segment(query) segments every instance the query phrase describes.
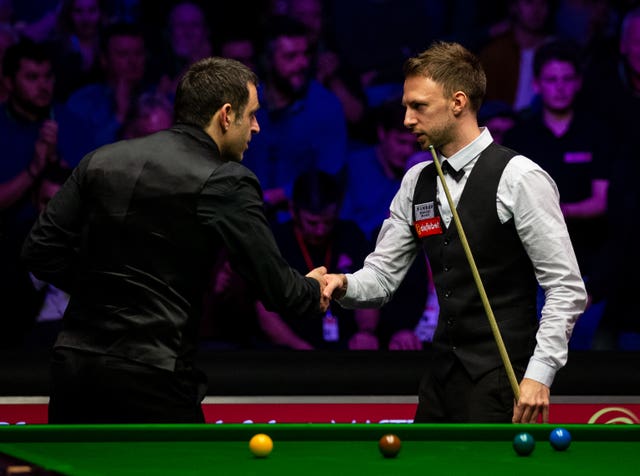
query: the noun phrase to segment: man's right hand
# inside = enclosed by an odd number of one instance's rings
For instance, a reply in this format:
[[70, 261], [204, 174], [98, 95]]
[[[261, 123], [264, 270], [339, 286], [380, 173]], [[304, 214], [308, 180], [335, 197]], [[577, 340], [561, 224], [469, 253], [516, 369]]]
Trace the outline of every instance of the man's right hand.
[[320, 310], [325, 313], [329, 307], [330, 302], [330, 298], [326, 297], [324, 292], [326, 283], [325, 278], [327, 271], [326, 267], [322, 266], [315, 268], [305, 275], [316, 280], [317, 280], [320, 286]]
[[348, 283], [345, 274], [326, 274], [324, 277], [326, 285], [324, 288], [324, 296], [329, 299], [341, 299], [346, 293]]
[[34, 176], [40, 175], [48, 163], [56, 162], [57, 158], [58, 126], [56, 121], [50, 119], [44, 121], [39, 131], [39, 134], [34, 147], [34, 155], [29, 167], [30, 174]]

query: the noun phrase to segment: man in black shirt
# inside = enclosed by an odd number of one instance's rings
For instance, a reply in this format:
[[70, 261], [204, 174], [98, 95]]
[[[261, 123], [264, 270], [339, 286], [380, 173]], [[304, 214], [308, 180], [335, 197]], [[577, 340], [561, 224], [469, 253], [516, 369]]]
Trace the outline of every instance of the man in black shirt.
[[288, 266], [276, 245], [263, 211], [262, 191], [255, 175], [239, 163], [252, 137], [260, 129], [255, 114], [259, 107], [255, 74], [237, 61], [210, 57], [194, 64], [179, 82], [175, 99], [173, 128], [146, 137], [107, 145], [87, 155], [40, 217], [23, 246], [23, 256], [31, 271], [39, 278], [71, 294], [62, 329], [54, 347], [49, 418], [50, 423], [99, 423], [204, 422], [200, 403], [206, 391], [206, 381], [193, 364], [202, 297], [213, 261], [224, 247], [235, 270], [244, 277], [268, 308], [302, 316], [325, 311], [329, 302], [321, 299], [323, 268], [315, 268], [305, 278]]

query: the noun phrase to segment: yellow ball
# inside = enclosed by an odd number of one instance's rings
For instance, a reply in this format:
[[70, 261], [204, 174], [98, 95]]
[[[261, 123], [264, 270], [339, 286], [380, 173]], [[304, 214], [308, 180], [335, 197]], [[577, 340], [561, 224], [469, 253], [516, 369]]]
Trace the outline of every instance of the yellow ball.
[[271, 452], [273, 448], [273, 441], [267, 434], [260, 433], [253, 436], [250, 440], [249, 444], [249, 448], [252, 454], [257, 457], [262, 458], [267, 457]]

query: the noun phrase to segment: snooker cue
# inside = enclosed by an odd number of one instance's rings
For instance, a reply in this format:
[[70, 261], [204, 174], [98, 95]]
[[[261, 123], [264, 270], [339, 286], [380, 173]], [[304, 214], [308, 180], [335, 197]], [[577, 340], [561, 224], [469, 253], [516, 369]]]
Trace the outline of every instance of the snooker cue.
[[454, 221], [477, 288], [495, 340], [513, 392], [516, 402], [519, 400], [519, 387], [505, 346], [498, 326], [487, 296], [471, 251], [457, 211], [452, 199], [433, 145], [429, 147], [437, 172], [439, 178], [443, 186], [444, 191], [453, 216]]

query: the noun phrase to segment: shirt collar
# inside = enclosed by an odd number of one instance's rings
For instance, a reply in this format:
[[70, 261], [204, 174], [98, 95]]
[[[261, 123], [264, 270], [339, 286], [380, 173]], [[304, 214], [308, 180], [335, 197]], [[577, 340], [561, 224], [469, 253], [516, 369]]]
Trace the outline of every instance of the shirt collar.
[[209, 134], [207, 134], [205, 130], [199, 127], [190, 124], [182, 123], [176, 123], [170, 129], [178, 132], [183, 133], [192, 137], [198, 141], [214, 149], [219, 153], [218, 147], [216, 143]]
[[479, 136], [466, 146], [454, 154], [450, 157], [446, 158], [439, 154], [441, 159], [446, 159], [455, 170], [460, 170], [470, 164], [473, 160], [479, 156], [481, 152], [493, 142], [493, 139], [488, 128], [484, 127], [480, 127], [481, 132]]

